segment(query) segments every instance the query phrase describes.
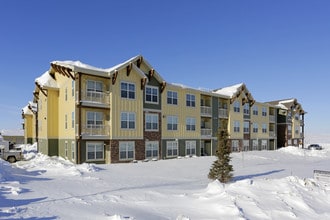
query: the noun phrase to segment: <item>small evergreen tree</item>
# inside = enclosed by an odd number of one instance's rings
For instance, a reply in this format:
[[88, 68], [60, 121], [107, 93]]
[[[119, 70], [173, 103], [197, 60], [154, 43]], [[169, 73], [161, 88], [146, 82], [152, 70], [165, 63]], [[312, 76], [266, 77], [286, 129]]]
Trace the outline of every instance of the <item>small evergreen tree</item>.
[[213, 164], [209, 172], [208, 177], [210, 179], [216, 180], [214, 179], [216, 179], [223, 183], [225, 183], [229, 182], [232, 178], [233, 167], [230, 163], [231, 159], [230, 154], [230, 149], [228, 145], [228, 134], [227, 130], [223, 129], [219, 130], [218, 137], [218, 144], [216, 152], [217, 159]]

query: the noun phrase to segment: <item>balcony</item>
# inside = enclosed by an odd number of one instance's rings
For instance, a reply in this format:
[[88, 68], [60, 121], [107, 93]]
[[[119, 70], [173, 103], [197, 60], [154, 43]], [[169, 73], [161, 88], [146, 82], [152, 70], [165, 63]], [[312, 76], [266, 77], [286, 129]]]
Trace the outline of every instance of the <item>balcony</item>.
[[201, 128], [201, 136], [204, 137], [211, 137], [212, 133], [212, 130], [208, 128]]
[[220, 108], [218, 110], [218, 117], [221, 118], [228, 118], [228, 109]]
[[83, 91], [82, 90], [80, 100], [77, 91], [77, 98], [83, 106], [94, 107], [109, 108], [110, 106], [110, 97], [108, 92], [89, 91]]
[[208, 106], [201, 106], [201, 116], [212, 117], [212, 108]]
[[275, 131], [269, 131], [269, 137], [273, 137], [272, 138], [276, 137], [276, 135]]
[[[110, 132], [110, 126], [108, 125], [82, 125], [81, 130], [81, 135], [83, 139], [100, 139], [109, 138]], [[75, 126], [78, 127], [78, 126], [79, 125]]]

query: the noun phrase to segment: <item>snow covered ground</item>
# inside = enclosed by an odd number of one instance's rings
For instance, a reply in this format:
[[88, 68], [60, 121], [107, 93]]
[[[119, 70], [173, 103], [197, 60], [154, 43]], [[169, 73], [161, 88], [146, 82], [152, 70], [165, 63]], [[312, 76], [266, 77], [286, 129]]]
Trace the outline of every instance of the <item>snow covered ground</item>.
[[313, 179], [313, 170], [330, 170], [330, 144], [322, 144], [325, 149], [321, 151], [312, 151], [289, 147], [275, 151], [259, 151], [232, 153], [232, 160], [235, 178], [231, 183], [224, 185], [216, 181], [210, 181], [207, 177], [208, 172], [215, 157], [209, 157], [187, 158], [123, 164], [100, 165], [90, 164], [75, 165], [70, 162], [58, 157], [50, 157], [36, 153], [35, 146], [25, 146], [25, 156], [28, 160], [10, 164], [0, 159], [0, 219], [99, 219], [118, 220], [175, 219], [179, 220], [198, 219], [315, 219], [330, 219], [330, 183], [320, 182]]

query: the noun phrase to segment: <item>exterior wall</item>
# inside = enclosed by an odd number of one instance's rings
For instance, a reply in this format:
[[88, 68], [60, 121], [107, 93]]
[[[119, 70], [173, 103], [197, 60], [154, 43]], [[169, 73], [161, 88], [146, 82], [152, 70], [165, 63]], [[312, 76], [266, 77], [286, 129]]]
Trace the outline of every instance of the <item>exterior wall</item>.
[[24, 118], [24, 143], [27, 144], [33, 144], [33, 134], [34, 129], [33, 124], [34, 126], [33, 119], [33, 115], [25, 115]]
[[[251, 139], [269, 139], [269, 113], [268, 106], [265, 104], [256, 102], [253, 106], [256, 106], [258, 107], [258, 115], [253, 115], [253, 107], [251, 109], [251, 123], [256, 123], [258, 124], [258, 131], [257, 133], [253, 132], [253, 124], [250, 126], [251, 134]], [[264, 123], [267, 127], [267, 132], [265, 133], [262, 132], [262, 126]], [[266, 108], [267, 111], [265, 116], [262, 115], [262, 108]]]
[[[167, 85], [163, 93], [162, 100], [162, 111], [163, 115], [162, 132], [162, 139], [182, 139], [184, 138], [199, 139], [201, 135], [200, 124], [200, 96], [198, 92], [194, 90], [186, 88], [182, 88], [178, 86], [171, 85]], [[178, 131], [171, 131], [167, 130], [167, 116], [178, 116]], [[178, 105], [167, 104], [167, 91], [174, 91], [178, 93]], [[186, 131], [186, 118], [191, 117], [196, 119], [196, 131]], [[191, 94], [195, 95], [195, 107], [186, 107], [186, 94]]]
[[[238, 112], [234, 112], [234, 106], [235, 100], [231, 105], [230, 103], [229, 112], [228, 124], [230, 139], [243, 139], [243, 127], [244, 123], [243, 112], [243, 108], [241, 98], [239, 97], [240, 98], [236, 99], [240, 104], [240, 111]], [[240, 123], [240, 127], [239, 132], [234, 132], [234, 122], [237, 121]]]
[[56, 90], [50, 90], [49, 88], [48, 92], [47, 101], [47, 117], [46, 115], [47, 121], [47, 137], [53, 139], [58, 139], [58, 131], [59, 117], [58, 119], [59, 113], [58, 115], [59, 110], [58, 103], [59, 103], [58, 96], [58, 91]]
[[[141, 79], [139, 75], [133, 69], [129, 75], [126, 74], [126, 70], [119, 71], [115, 84], [110, 87], [110, 101], [111, 105], [110, 116], [110, 122], [111, 126], [110, 135], [110, 139], [143, 139], [143, 96], [144, 92], [141, 88]], [[121, 112], [134, 112], [136, 120], [135, 123], [135, 129], [121, 129]], [[135, 99], [131, 99], [121, 98], [121, 93], [120, 88], [121, 82], [135, 83]]]

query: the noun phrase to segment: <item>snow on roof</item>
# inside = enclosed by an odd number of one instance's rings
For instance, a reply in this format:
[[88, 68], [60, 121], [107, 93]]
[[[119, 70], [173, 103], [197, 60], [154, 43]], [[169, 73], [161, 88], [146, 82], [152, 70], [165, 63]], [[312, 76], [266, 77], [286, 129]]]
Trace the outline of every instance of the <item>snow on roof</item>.
[[288, 110], [288, 108], [284, 105], [281, 103], [278, 104], [274, 106], [281, 108], [282, 109]]
[[295, 102], [295, 99], [288, 99], [286, 100], [282, 100], [278, 102], [282, 104], [286, 103], [290, 103]]
[[105, 69], [104, 70], [110, 73], [116, 70], [118, 70], [124, 66], [131, 62], [134, 62], [134, 60], [141, 57], [141, 55], [137, 55], [137, 56], [131, 58], [121, 63], [109, 68]]
[[18, 130], [0, 130], [1, 135], [4, 136], [24, 136], [24, 130], [20, 130], [22, 129]]
[[29, 109], [29, 105], [25, 106], [22, 110], [22, 113], [25, 115], [33, 115], [32, 111]]
[[41, 88], [45, 87], [52, 88], [59, 88], [56, 81], [55, 80], [55, 79], [50, 76], [49, 71], [46, 71], [43, 75], [35, 79], [35, 82], [39, 84]]
[[57, 65], [65, 67], [73, 70], [78, 67], [79, 68], [87, 69], [97, 71], [106, 72], [106, 70], [102, 68], [95, 67], [81, 62], [82, 61], [72, 61], [68, 60], [66, 61], [53, 61], [50, 63]]
[[227, 96], [232, 97], [238, 92], [239, 88], [243, 86], [244, 84], [242, 83], [241, 83], [231, 86], [219, 89], [214, 91], [214, 93], [215, 93]]

